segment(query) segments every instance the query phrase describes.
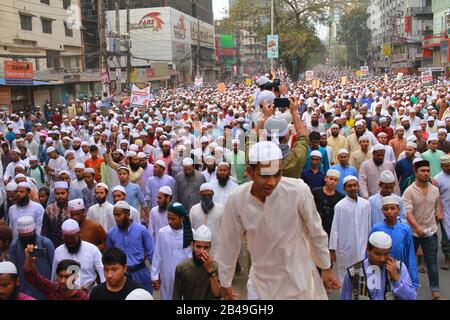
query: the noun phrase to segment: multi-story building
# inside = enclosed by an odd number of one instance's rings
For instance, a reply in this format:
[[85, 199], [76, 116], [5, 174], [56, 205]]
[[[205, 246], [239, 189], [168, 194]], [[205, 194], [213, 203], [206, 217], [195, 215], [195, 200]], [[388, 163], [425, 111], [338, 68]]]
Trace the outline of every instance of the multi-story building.
[[448, 0], [432, 0], [433, 26], [428, 37], [424, 38], [423, 43], [424, 48], [426, 48], [432, 51], [433, 63], [433, 67], [440, 67], [443, 71], [450, 72], [450, 48], [449, 50], [450, 40], [449, 36], [450, 30], [450, 5]]
[[[47, 99], [59, 103], [66, 103], [71, 98], [77, 98], [81, 95], [88, 95], [95, 92], [95, 82], [100, 80], [100, 75], [94, 75], [85, 71], [84, 58], [84, 48], [82, 44], [81, 23], [79, 4], [77, 0], [66, 0], [62, 1], [48, 0], [1, 0], [0, 5], [0, 28], [2, 32], [0, 39], [0, 107], [4, 109], [20, 109], [27, 108], [33, 105], [42, 105]], [[100, 89], [96, 94], [102, 94]]]

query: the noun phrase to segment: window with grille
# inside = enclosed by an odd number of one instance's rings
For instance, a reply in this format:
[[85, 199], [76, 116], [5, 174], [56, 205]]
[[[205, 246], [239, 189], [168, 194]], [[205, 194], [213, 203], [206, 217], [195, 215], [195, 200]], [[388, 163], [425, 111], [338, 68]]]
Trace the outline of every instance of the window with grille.
[[32, 31], [32, 17], [30, 16], [20, 14], [21, 29], [23, 30], [27, 30]]
[[69, 37], [73, 37], [73, 31], [72, 27], [73, 28], [72, 24], [68, 24], [67, 22], [64, 22], [65, 36]]
[[42, 32], [44, 33], [51, 34], [52, 32], [52, 21], [50, 20], [41, 18], [42, 26]]

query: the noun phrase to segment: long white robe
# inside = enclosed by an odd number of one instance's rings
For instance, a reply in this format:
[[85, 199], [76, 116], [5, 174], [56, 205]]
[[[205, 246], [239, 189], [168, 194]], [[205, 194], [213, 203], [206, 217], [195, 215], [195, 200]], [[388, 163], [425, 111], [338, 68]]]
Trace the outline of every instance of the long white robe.
[[148, 227], [149, 232], [151, 235], [154, 241], [155, 241], [158, 236], [159, 232], [160, 229], [168, 225], [167, 211], [166, 209], [163, 213], [159, 210], [159, 206], [156, 206], [151, 209]]
[[88, 209], [87, 216], [88, 219], [95, 221], [102, 225], [105, 230], [108, 231], [116, 225], [113, 213], [114, 206], [107, 201], [106, 201], [100, 206], [98, 203], [92, 206]]
[[201, 206], [201, 203], [193, 206], [190, 211], [190, 218], [192, 226], [194, 230], [198, 229], [201, 225], [206, 225], [210, 230], [212, 234], [211, 248], [210, 253], [215, 260], [217, 258], [218, 236], [222, 216], [224, 212], [224, 206], [220, 204], [216, 203], [211, 211], [207, 214], [205, 214]]
[[235, 264], [240, 252], [242, 235], [246, 232], [248, 248], [252, 258], [252, 264], [249, 276], [258, 297], [265, 300], [278, 299], [328, 299], [317, 268], [325, 269], [330, 268], [330, 261], [328, 247], [328, 237], [322, 226], [321, 219], [317, 211], [312, 194], [308, 186], [300, 179], [282, 177], [272, 194], [263, 203], [251, 194], [252, 182], [244, 183], [233, 190], [229, 196], [222, 217], [219, 234], [219, 244], [217, 256], [217, 260], [219, 267], [219, 278], [223, 287], [230, 287], [234, 276]]
[[335, 250], [336, 254], [336, 264], [338, 279], [342, 282], [344, 278], [347, 268], [356, 263], [364, 259], [366, 250], [367, 242], [371, 226], [371, 205], [369, 201], [359, 197], [356, 201], [347, 196], [337, 203], [334, 209], [334, 216], [331, 229], [329, 246], [330, 250]]
[[225, 187], [221, 187], [217, 179], [218, 178], [211, 180], [211, 182], [210, 182], [213, 187], [214, 191], [213, 201], [220, 204], [225, 205], [227, 201], [228, 197], [232, 190], [234, 190], [238, 185], [230, 179]]
[[152, 281], [160, 280], [160, 300], [172, 300], [176, 266], [185, 260], [192, 257], [192, 250], [191, 245], [183, 249], [183, 228], [176, 230], [172, 229], [169, 225], [160, 229], [156, 241], [152, 263], [151, 276]]

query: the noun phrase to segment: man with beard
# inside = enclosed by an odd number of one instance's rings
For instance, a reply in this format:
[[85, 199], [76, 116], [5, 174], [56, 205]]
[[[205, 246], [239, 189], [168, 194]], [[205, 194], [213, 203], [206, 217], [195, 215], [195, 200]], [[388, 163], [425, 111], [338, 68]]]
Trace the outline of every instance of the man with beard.
[[188, 156], [188, 147], [190, 150], [190, 142], [186, 140], [180, 139], [185, 143], [183, 144], [178, 144], [176, 148], [176, 153], [173, 158], [169, 166], [168, 173], [171, 177], [174, 177], [183, 170], [182, 161], [184, 158]]
[[[83, 196], [82, 191], [78, 190], [79, 189], [74, 188], [70, 185], [71, 181], [70, 171], [63, 170], [62, 172], [61, 170], [58, 176], [58, 181], [60, 181], [67, 182], [69, 187], [68, 191], [69, 193], [69, 198], [68, 200], [78, 199], [79, 198], [83, 198]], [[48, 204], [51, 204], [55, 202], [55, 191], [56, 190], [52, 189], [48, 200]]]
[[441, 170], [440, 157], [444, 156], [446, 154], [442, 151], [438, 149], [438, 136], [434, 135], [430, 135], [430, 136], [427, 141], [428, 145], [428, 151], [425, 152], [421, 154], [421, 157], [425, 160], [429, 161], [431, 170], [431, 178], [434, 178]]
[[398, 160], [400, 154], [404, 151], [406, 147], [407, 141], [404, 137], [405, 130], [403, 126], [398, 126], [396, 129], [396, 137], [390, 141], [388, 145], [392, 147], [393, 148], [396, 159]]
[[[351, 154], [359, 149], [359, 138], [365, 134], [366, 130], [364, 126], [364, 124], [362, 120], [358, 120], [355, 124], [354, 130], [355, 132], [349, 135], [346, 139], [346, 147], [345, 147], [349, 152]], [[372, 146], [370, 139], [369, 140], [369, 150]]]
[[338, 151], [343, 148], [345, 147], [346, 142], [346, 138], [342, 135], [339, 134], [339, 125], [334, 123], [331, 127], [330, 132], [331, 130], [331, 135], [327, 140], [327, 144], [331, 147], [332, 147], [334, 158], [330, 160], [334, 163], [338, 163]]
[[72, 148], [75, 154], [76, 161], [79, 163], [83, 163], [84, 164], [83, 158], [82, 155], [83, 151], [81, 147], [81, 139], [77, 137], [75, 137], [72, 142]]
[[208, 300], [219, 299], [222, 297], [220, 284], [218, 278], [218, 266], [210, 252], [212, 244], [212, 233], [206, 225], [202, 225], [194, 232], [194, 241], [192, 247], [192, 259], [188, 259], [181, 263], [176, 267], [175, 274], [173, 296], [173, 300]]
[[319, 132], [317, 133], [324, 132], [325, 130], [324, 125], [319, 123], [319, 116], [315, 113], [314, 112], [311, 116], [311, 123], [307, 126], [309, 132]]
[[30, 166], [27, 171], [27, 175], [31, 178], [32, 178], [36, 181], [36, 185], [37, 189], [40, 189], [41, 187], [45, 187], [48, 180], [48, 179], [47, 175], [46, 175], [43, 167], [39, 165], [39, 162], [37, 157], [32, 155], [29, 159], [30, 163]]
[[149, 162], [145, 153], [141, 152], [139, 152], [137, 156], [139, 162], [140, 168], [144, 169], [139, 182], [139, 183], [141, 190], [145, 190], [146, 185], [149, 178], [154, 175], [153, 170], [154, 170], [153, 165], [149, 165]]
[[347, 176], [357, 176], [358, 172], [355, 167], [349, 165], [349, 153], [347, 149], [344, 148], [339, 150], [338, 155], [338, 159], [339, 163], [335, 165], [334, 165], [330, 168], [336, 170], [340, 173], [340, 176], [338, 184], [336, 188], [337, 191], [345, 195], [346, 195], [344, 188], [344, 184], [343, 181]]
[[168, 207], [168, 226], [161, 228], [155, 244], [155, 251], [153, 259], [151, 274], [152, 285], [155, 290], [161, 289], [160, 300], [171, 300], [173, 296], [175, 269], [178, 264], [191, 257], [193, 251], [190, 247], [192, 240], [192, 229], [189, 217], [189, 213], [181, 203], [175, 202]]
[[97, 183], [95, 179], [95, 172], [93, 168], [87, 168], [85, 169], [84, 170], [84, 180], [87, 186], [87, 187], [82, 190], [82, 196], [84, 203], [88, 209], [89, 208], [96, 203], [95, 187]]
[[32, 132], [28, 132], [26, 138], [26, 142], [25, 140], [24, 146], [30, 151], [31, 155], [36, 156], [38, 156], [39, 150], [39, 144], [34, 140]]
[[161, 160], [165, 162], [165, 164], [166, 164], [164, 173], [168, 175], [168, 171], [169, 165], [172, 161], [173, 156], [172, 158], [171, 142], [167, 140], [162, 143], [162, 154], [157, 155], [156, 160]]
[[130, 216], [130, 205], [124, 201], [119, 201], [114, 206], [113, 212], [116, 226], [108, 231], [107, 240], [107, 248], [115, 247], [120, 249], [125, 252], [127, 256], [128, 276], [134, 280], [138, 284], [151, 293], [153, 292], [151, 284], [151, 277], [150, 272], [145, 263], [146, 258], [152, 264], [154, 250], [152, 239], [148, 231], [143, 225], [136, 223], [132, 223]]
[[411, 180], [414, 176], [413, 161], [416, 155], [417, 144], [414, 142], [407, 142], [405, 152], [405, 158], [401, 159], [396, 163], [395, 168], [396, 174], [399, 180], [399, 185], [402, 196], [403, 193], [410, 184]]
[[62, 225], [61, 229], [62, 231], [63, 244], [56, 248], [53, 262], [52, 273], [52, 281], [56, 280], [57, 276], [56, 271], [58, 265], [60, 261], [67, 259], [78, 261], [81, 266], [79, 277], [73, 284], [81, 286], [83, 290], [89, 291], [95, 285], [97, 277], [99, 277], [101, 283], [105, 281], [105, 277], [103, 271], [103, 265], [101, 259], [101, 253], [96, 246], [88, 242], [81, 240], [79, 224], [75, 220], [71, 219], [67, 219]]
[[184, 158], [183, 161], [183, 171], [178, 174], [175, 179], [174, 192], [174, 201], [182, 203], [185, 206], [186, 210], [190, 210], [192, 206], [200, 202], [200, 198], [199, 191], [201, 184], [206, 182], [204, 175], [200, 172], [194, 169], [194, 164], [192, 158]]
[[35, 300], [34, 298], [24, 294], [19, 291], [20, 281], [16, 267], [13, 263], [8, 261], [3, 261], [5, 262], [0, 262], [0, 300]]
[[351, 166], [355, 167], [358, 173], [363, 162], [372, 158], [372, 154], [369, 151], [370, 140], [368, 136], [364, 135], [360, 137], [359, 138], [360, 149], [359, 149], [351, 154], [349, 162]]
[[444, 152], [446, 154], [450, 153], [450, 141], [447, 141], [447, 129], [443, 128], [440, 128], [438, 131], [438, 150], [440, 150]]
[[159, 189], [157, 196], [157, 206], [153, 207], [150, 212], [150, 219], [148, 228], [153, 240], [156, 241], [160, 229], [168, 225], [167, 210], [168, 207], [171, 202], [173, 193], [171, 188], [168, 186], [164, 186]]
[[[109, 186], [114, 186], [119, 184], [120, 182], [118, 178], [117, 170], [111, 167], [107, 161], [105, 161], [101, 166], [101, 174], [102, 178], [101, 182], [104, 183]], [[111, 153], [113, 162], [120, 164], [121, 164], [124, 158], [125, 153], [120, 149], [116, 149], [118, 150], [115, 150]], [[108, 149], [105, 155], [105, 159], [107, 159], [108, 154], [109, 156], [109, 152]]]
[[174, 178], [164, 173], [165, 167], [165, 162], [161, 160], [157, 160], [153, 166], [154, 176], [149, 178], [146, 184], [145, 193], [145, 198], [147, 205], [147, 207], [152, 208], [157, 205], [157, 198], [160, 188], [164, 186], [168, 186], [173, 190], [175, 182]]
[[80, 192], [85, 188], [88, 186], [84, 180], [84, 175], [85, 165], [81, 163], [77, 163], [74, 170], [76, 177], [70, 184], [71, 189], [76, 189], [80, 191]]
[[69, 171], [70, 170], [67, 165], [67, 162], [65, 158], [59, 155], [54, 147], [49, 147], [47, 150], [48, 155], [50, 160], [48, 161], [48, 165], [44, 167], [49, 177], [50, 177], [55, 181], [57, 178], [60, 172], [61, 171], [65, 170]]
[[[138, 184], [140, 183], [141, 177], [144, 171], [141, 167], [140, 164], [138, 156], [137, 158], [137, 153], [133, 151], [128, 151], [126, 154], [128, 161], [129, 181], [133, 183]], [[117, 173], [120, 166], [121, 167], [124, 165], [117, 163], [111, 159], [111, 150], [109, 145], [106, 153], [105, 154], [106, 163], [113, 169], [117, 170]]]
[[216, 161], [214, 156], [208, 155], [204, 160], [206, 167], [206, 169], [201, 173], [205, 176], [206, 182], [210, 182], [216, 178]]
[[18, 226], [17, 221], [20, 217], [25, 216], [32, 216], [36, 225], [37, 234], [41, 234], [42, 225], [43, 225], [44, 208], [40, 204], [30, 200], [31, 186], [29, 182], [20, 182], [17, 187], [16, 194], [16, 199], [15, 203], [9, 210], [8, 216], [9, 218], [9, 225], [13, 231], [13, 239], [17, 238], [18, 234]]
[[231, 175], [240, 186], [242, 184], [248, 181], [245, 174], [245, 152], [239, 148], [240, 144], [240, 139], [233, 139], [231, 142], [233, 147], [232, 152], [227, 153], [226, 158], [227, 162], [231, 164]]
[[388, 123], [386, 118], [385, 117], [381, 117], [379, 121], [380, 123], [380, 127], [377, 128], [374, 133], [375, 137], [379, 138], [378, 137], [378, 134], [382, 132], [384, 132], [387, 136], [387, 142], [389, 142], [392, 138], [393, 140], [394, 133], [392, 128], [388, 127]]
[[201, 185], [200, 190], [201, 201], [197, 204], [192, 207], [189, 214], [193, 229], [197, 230], [199, 228], [203, 225], [206, 225], [212, 233], [212, 237], [210, 249], [212, 258], [216, 258], [218, 243], [218, 238], [220, 223], [222, 216], [224, 212], [224, 205], [217, 203], [213, 200], [214, 196], [214, 187], [209, 183], [205, 183]]
[[[127, 193], [124, 187], [120, 185], [118, 185], [112, 189], [112, 194], [111, 192], [112, 198], [112, 203], [115, 204], [120, 201], [126, 201]], [[130, 217], [133, 223], [141, 224], [141, 219], [140, 215], [138, 211], [135, 207], [131, 206], [130, 207]]]
[[81, 151], [76, 159], [78, 163], [79, 162], [85, 164], [85, 161], [91, 157], [90, 152], [90, 147], [88, 142], [84, 141], [82, 142], [81, 143]]
[[107, 201], [108, 191], [108, 186], [103, 183], [98, 183], [95, 188], [95, 192], [96, 204], [88, 208], [87, 218], [98, 223], [107, 231], [114, 227], [115, 223], [113, 213], [113, 205]]
[[47, 206], [44, 217], [43, 221], [42, 230], [42, 235], [47, 237], [51, 240], [55, 247], [60, 246], [63, 242], [62, 236], [61, 227], [64, 221], [70, 217], [68, 206], [69, 190], [68, 192], [69, 187], [67, 182], [60, 181], [54, 183], [54, 190], [56, 202], [51, 204]]
[[23, 267], [26, 259], [25, 254], [25, 250], [29, 244], [40, 249], [45, 249], [45, 257], [41, 257], [37, 259], [35, 265], [37, 273], [38, 272], [45, 278], [49, 280], [51, 278], [52, 264], [55, 250], [51, 240], [36, 233], [36, 226], [32, 216], [23, 216], [17, 220], [19, 237], [12, 242], [10, 249], [10, 261], [18, 266], [18, 274], [20, 278], [20, 290], [26, 294], [34, 297], [39, 300], [45, 300], [45, 295], [27, 281], [24, 276], [24, 269]]
[[[376, 144], [372, 150], [373, 158], [362, 163], [359, 174], [359, 179], [360, 193], [362, 198], [367, 199], [380, 191], [380, 181], [381, 173], [386, 170], [391, 171], [395, 175], [395, 170], [394, 165], [392, 162], [384, 160], [385, 156], [385, 146], [381, 144]], [[400, 193], [397, 177], [395, 177], [395, 184], [394, 193], [399, 195]]]
[[22, 165], [23, 167], [27, 167], [26, 163], [21, 160], [20, 157], [21, 151], [18, 149], [14, 149], [11, 153], [11, 158], [12, 160], [5, 169], [3, 179], [5, 184], [6, 184], [11, 180], [12, 180], [14, 176], [15, 168], [18, 165]]
[[414, 134], [411, 127], [410, 120], [408, 116], [402, 116], [401, 119], [401, 125], [404, 129], [405, 133], [404, 134], [404, 138], [407, 139]]
[[80, 229], [80, 234], [81, 240], [86, 241], [90, 243], [95, 245], [101, 252], [105, 250], [106, 246], [106, 232], [104, 228], [98, 223], [92, 220], [86, 218], [86, 209], [82, 199], [76, 199], [74, 200], [70, 200], [68, 204], [71, 218], [78, 222]]

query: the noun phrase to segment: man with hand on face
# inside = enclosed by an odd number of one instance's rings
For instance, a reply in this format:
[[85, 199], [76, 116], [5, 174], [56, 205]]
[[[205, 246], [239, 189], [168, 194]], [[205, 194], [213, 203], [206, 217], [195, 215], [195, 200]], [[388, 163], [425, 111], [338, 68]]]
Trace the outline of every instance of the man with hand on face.
[[74, 260], [70, 259], [61, 260], [56, 267], [56, 281], [51, 281], [44, 277], [36, 270], [35, 263], [38, 258], [29, 256], [36, 248], [32, 245], [28, 245], [25, 249], [25, 254], [24, 273], [26, 280], [44, 295], [47, 300], [89, 300], [89, 296], [74, 283], [74, 282], [78, 280], [81, 267], [80, 263]]
[[45, 296], [25, 279], [23, 267], [25, 260], [24, 249], [26, 249], [29, 244], [45, 250], [45, 254], [44, 257], [40, 257], [36, 262], [36, 269], [41, 275], [47, 279], [51, 278], [52, 265], [54, 254], [54, 247], [50, 239], [37, 234], [35, 223], [32, 216], [23, 216], [17, 220], [19, 238], [13, 241], [10, 247], [10, 259], [14, 264], [18, 266], [18, 272], [20, 279], [20, 290], [24, 293], [33, 297], [39, 300], [45, 299]]
[[192, 207], [190, 211], [190, 218], [192, 225], [193, 229], [198, 229], [203, 225], [207, 226], [213, 235], [210, 246], [210, 250], [211, 256], [215, 258], [217, 254], [219, 228], [221, 219], [224, 212], [224, 206], [221, 204], [214, 201], [214, 187], [209, 183], [205, 183], [201, 185], [200, 190], [201, 201], [197, 204]]
[[117, 247], [126, 253], [127, 257], [127, 275], [149, 292], [152, 293], [151, 275], [145, 264], [146, 258], [151, 264], [153, 259], [154, 248], [152, 239], [147, 229], [141, 223], [132, 223], [130, 216], [130, 205], [124, 201], [118, 201], [114, 206], [114, 218], [116, 222], [116, 226], [109, 230], [107, 238], [107, 248]]
[[96, 246], [88, 242], [81, 240], [80, 229], [77, 221], [68, 218], [62, 225], [62, 233], [64, 244], [63, 244], [56, 248], [53, 262], [52, 275], [52, 281], [56, 280], [57, 276], [57, 272], [56, 271], [59, 263], [63, 260], [68, 259], [77, 261], [81, 264], [80, 279], [75, 282], [76, 285], [80, 285], [82, 289], [88, 291], [95, 286], [97, 277], [98, 275], [101, 283], [105, 281], [103, 270], [103, 265], [101, 259], [101, 253]]
[[128, 270], [126, 254], [121, 250], [117, 248], [108, 248], [103, 254], [102, 259], [106, 281], [93, 289], [90, 294], [90, 300], [126, 300], [126, 298], [133, 290], [141, 288], [136, 282], [126, 276]]
[[221, 298], [221, 289], [218, 277], [218, 268], [217, 264], [214, 260], [212, 255], [210, 255], [212, 236], [211, 232], [206, 225], [201, 225], [194, 233], [194, 238], [192, 252], [192, 259], [188, 259], [176, 266], [173, 293], [173, 300], [209, 300]]
[[[351, 266], [345, 275], [341, 296], [341, 300], [415, 300], [417, 295], [416, 289], [412, 285], [408, 270], [405, 264], [390, 257], [390, 252], [392, 245], [392, 240], [390, 236], [383, 232], [377, 231], [370, 236], [367, 245], [367, 258]], [[359, 281], [355, 281], [354, 277], [358, 277]]]
[[154, 241], [156, 241], [160, 229], [168, 225], [167, 210], [171, 202], [172, 198], [172, 189], [167, 186], [162, 186], [159, 190], [157, 197], [157, 206], [153, 207], [150, 212], [149, 231]]

